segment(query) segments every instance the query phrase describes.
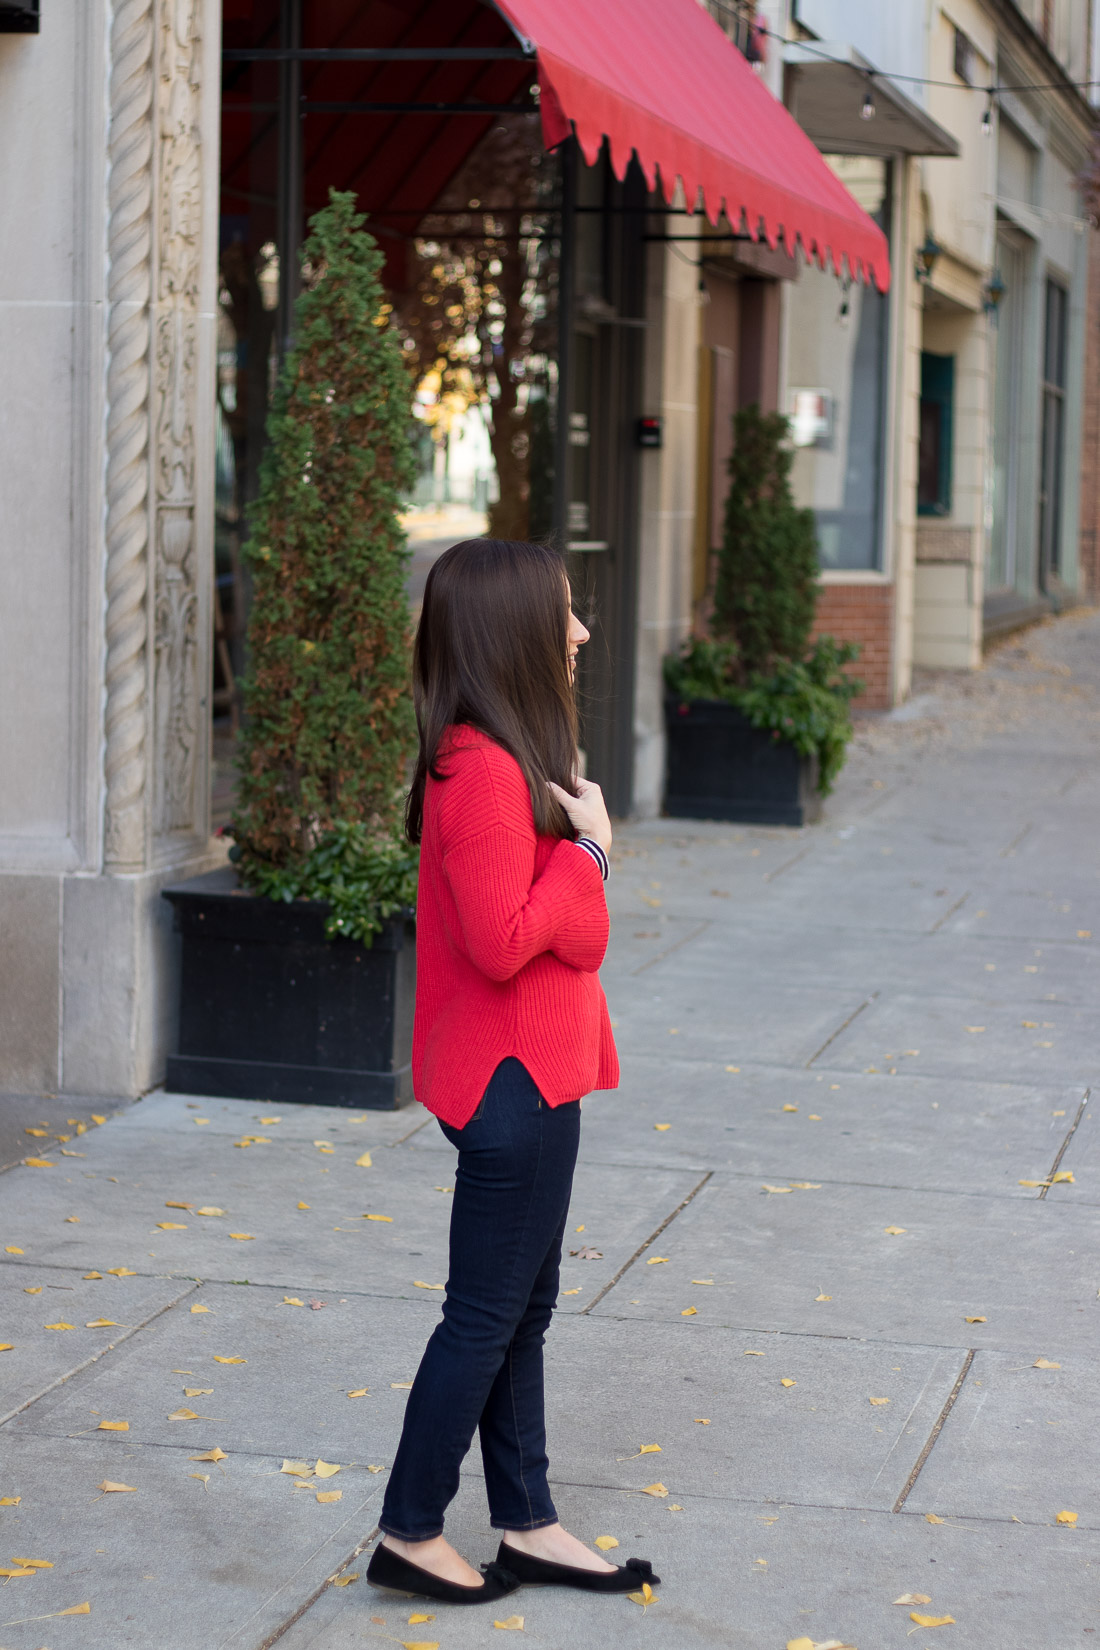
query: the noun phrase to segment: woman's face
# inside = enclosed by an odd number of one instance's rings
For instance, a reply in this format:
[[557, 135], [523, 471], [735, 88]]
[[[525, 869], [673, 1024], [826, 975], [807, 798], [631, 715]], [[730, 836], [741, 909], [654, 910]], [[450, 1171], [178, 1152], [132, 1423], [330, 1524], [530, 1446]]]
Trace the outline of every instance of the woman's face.
[[579, 647], [590, 639], [590, 633], [576, 615], [572, 608], [572, 595], [569, 591], [569, 617], [567, 633], [567, 653], [571, 680], [575, 680], [577, 654]]

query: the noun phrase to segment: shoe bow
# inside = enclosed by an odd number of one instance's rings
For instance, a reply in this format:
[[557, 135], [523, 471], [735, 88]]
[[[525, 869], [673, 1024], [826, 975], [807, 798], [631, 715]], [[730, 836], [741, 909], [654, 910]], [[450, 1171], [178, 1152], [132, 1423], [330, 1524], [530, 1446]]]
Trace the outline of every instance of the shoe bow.
[[631, 1558], [626, 1561], [625, 1568], [630, 1571], [637, 1574], [640, 1580], [652, 1583], [659, 1583], [659, 1579], [654, 1574], [650, 1561], [642, 1559]]
[[498, 1581], [503, 1585], [512, 1585], [516, 1587], [520, 1585], [519, 1581], [505, 1565], [495, 1559], [486, 1563], [482, 1563], [480, 1567], [486, 1578]]

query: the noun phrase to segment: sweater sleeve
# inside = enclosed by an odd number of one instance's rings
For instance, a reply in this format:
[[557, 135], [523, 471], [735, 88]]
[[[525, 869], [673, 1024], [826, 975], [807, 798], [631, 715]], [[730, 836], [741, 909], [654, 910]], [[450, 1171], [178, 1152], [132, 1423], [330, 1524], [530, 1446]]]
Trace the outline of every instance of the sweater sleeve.
[[[565, 839], [556, 845], [540, 875], [535, 877], [536, 836], [526, 786], [518, 767], [502, 752], [492, 763], [478, 750], [479, 771], [457, 774], [443, 786], [456, 785], [447, 802], [448, 827], [444, 829], [443, 868], [454, 898], [468, 954], [476, 967], [494, 981], [504, 982], [543, 952], [551, 951], [564, 963], [586, 973], [599, 970], [608, 939], [608, 918], [601, 871], [590, 856]], [[467, 835], [463, 827], [476, 818], [479, 829]]]

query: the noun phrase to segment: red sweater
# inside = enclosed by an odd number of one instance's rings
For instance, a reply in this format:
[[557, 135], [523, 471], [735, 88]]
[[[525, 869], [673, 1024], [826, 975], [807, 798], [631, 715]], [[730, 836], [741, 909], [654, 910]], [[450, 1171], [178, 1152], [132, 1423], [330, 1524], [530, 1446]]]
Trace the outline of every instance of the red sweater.
[[573, 842], [536, 834], [529, 790], [518, 763], [484, 734], [465, 726], [454, 730], [437, 763], [448, 778], [427, 781], [417, 907], [417, 984], [412, 1061], [415, 1097], [442, 1120], [459, 1129], [471, 1118], [497, 1065], [510, 1055], [522, 1061], [550, 1106], [577, 1099], [593, 1089], [617, 1087], [619, 1068], [604, 995], [596, 974], [606, 951], [609, 923], [601, 872], [591, 855]]

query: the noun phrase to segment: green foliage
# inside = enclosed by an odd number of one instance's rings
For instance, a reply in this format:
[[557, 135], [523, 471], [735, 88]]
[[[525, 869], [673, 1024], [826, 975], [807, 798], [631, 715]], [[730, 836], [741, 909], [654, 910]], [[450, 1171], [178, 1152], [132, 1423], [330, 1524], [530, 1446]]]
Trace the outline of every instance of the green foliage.
[[842, 667], [858, 657], [858, 648], [852, 643], [837, 644], [833, 638], [821, 636], [803, 660], [778, 660], [771, 674], [755, 672], [745, 682], [738, 673], [736, 649], [726, 640], [691, 638], [678, 655], [665, 659], [665, 682], [670, 693], [681, 700], [718, 700], [736, 706], [755, 727], [771, 731], [774, 737], [789, 741], [802, 755], [816, 755], [819, 762], [818, 790], [828, 796], [845, 759], [846, 747], [853, 733], [849, 709], [850, 699], [863, 690], [863, 682], [848, 675]]
[[244, 686], [247, 717], [239, 747], [239, 798], [232, 829], [244, 885], [275, 897], [336, 898], [342, 915], [335, 931], [369, 935], [383, 906], [400, 900], [397, 841], [403, 776], [416, 733], [409, 690], [409, 618], [405, 586], [407, 551], [396, 513], [413, 485], [415, 470], [410, 434], [411, 387], [378, 276], [383, 261], [351, 194], [332, 191], [328, 205], [313, 217], [302, 258], [309, 280], [295, 308], [295, 346], [284, 361], [267, 426], [268, 440], [245, 556], [254, 590], [248, 637], [249, 667]]
[[736, 413], [734, 420], [734, 445], [729, 464], [731, 485], [726, 506], [723, 539], [719, 554], [711, 628], [715, 636], [737, 642], [742, 677], [771, 672], [779, 660], [800, 660], [806, 653], [815, 610], [819, 569], [813, 511], [796, 507], [789, 482], [793, 456], [788, 447], [789, 420], [777, 413], [764, 414], [755, 404]]
[[342, 821], [325, 835], [303, 860], [283, 867], [260, 863], [253, 865], [249, 884], [258, 895], [288, 902], [297, 899], [328, 901], [330, 910], [325, 922], [328, 938], [345, 937], [369, 943], [387, 918], [412, 909], [416, 901], [419, 850], [396, 836], [381, 837], [359, 822]]

